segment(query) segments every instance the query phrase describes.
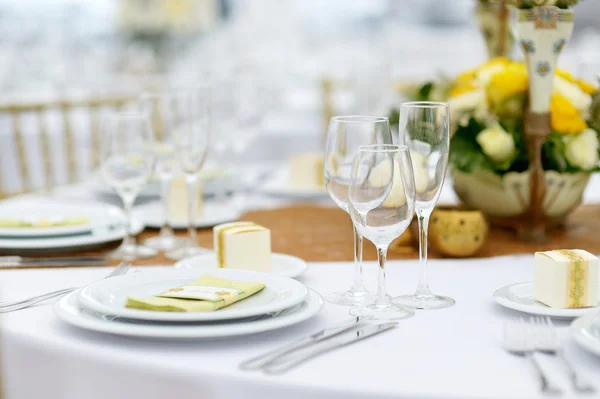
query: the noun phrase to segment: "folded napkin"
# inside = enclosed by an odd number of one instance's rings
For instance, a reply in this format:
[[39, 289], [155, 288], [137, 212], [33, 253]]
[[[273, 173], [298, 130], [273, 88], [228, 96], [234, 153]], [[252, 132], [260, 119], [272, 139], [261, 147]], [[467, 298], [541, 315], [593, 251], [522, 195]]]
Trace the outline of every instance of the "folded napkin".
[[51, 219], [43, 218], [32, 220], [34, 219], [0, 219], [0, 228], [37, 228], [56, 227], [73, 226], [87, 224], [89, 223], [89, 218], [85, 217], [71, 217], [69, 218], [61, 218]]
[[199, 279], [185, 286], [174, 288], [150, 298], [127, 297], [126, 307], [130, 308], [153, 311], [194, 312], [206, 312], [218, 310], [231, 304], [244, 299], [260, 291], [265, 287], [265, 283], [255, 282], [245, 282], [235, 281], [207, 275], [202, 275]]

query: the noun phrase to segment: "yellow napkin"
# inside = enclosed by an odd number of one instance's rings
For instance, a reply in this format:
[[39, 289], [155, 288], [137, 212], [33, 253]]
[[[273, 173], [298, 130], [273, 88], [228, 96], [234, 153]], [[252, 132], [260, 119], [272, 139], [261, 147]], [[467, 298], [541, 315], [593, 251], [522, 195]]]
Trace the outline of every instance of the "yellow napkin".
[[89, 223], [89, 218], [85, 217], [71, 217], [69, 218], [61, 218], [54, 220], [43, 218], [34, 220], [20, 219], [0, 219], [0, 228], [37, 228], [56, 227], [73, 226], [87, 224]]
[[[245, 282], [235, 281], [207, 275], [202, 275], [199, 279], [183, 287], [178, 287], [153, 297], [147, 298], [127, 297], [126, 307], [130, 308], [153, 311], [194, 312], [205, 312], [214, 311], [246, 298], [260, 291], [265, 287], [265, 283], [253, 282]], [[216, 290], [217, 299], [184, 299], [164, 297], [164, 295], [185, 295], [186, 287], [200, 287], [221, 288], [235, 291], [233, 292], [228, 292]]]

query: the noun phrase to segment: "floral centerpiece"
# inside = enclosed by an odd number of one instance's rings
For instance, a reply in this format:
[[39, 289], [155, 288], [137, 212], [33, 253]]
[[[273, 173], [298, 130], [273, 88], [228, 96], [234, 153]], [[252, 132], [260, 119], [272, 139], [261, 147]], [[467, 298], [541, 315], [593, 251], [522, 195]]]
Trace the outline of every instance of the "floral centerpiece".
[[[571, 10], [565, 10], [576, 1], [546, 0], [521, 0], [518, 10], [513, 10], [513, 31], [525, 57], [525, 61], [516, 61], [501, 57], [494, 58], [475, 68], [464, 72], [455, 78], [425, 83], [412, 95], [422, 100], [449, 101], [453, 121], [450, 157], [454, 187], [461, 200], [471, 207], [482, 210], [493, 223], [514, 226], [520, 231], [524, 239], [543, 239], [546, 225], [560, 223], [579, 204], [591, 173], [599, 170], [600, 92], [594, 84], [580, 80], [567, 71], [555, 67], [557, 58], [568, 40], [572, 27], [573, 15]], [[545, 3], [541, 8], [535, 5]]]

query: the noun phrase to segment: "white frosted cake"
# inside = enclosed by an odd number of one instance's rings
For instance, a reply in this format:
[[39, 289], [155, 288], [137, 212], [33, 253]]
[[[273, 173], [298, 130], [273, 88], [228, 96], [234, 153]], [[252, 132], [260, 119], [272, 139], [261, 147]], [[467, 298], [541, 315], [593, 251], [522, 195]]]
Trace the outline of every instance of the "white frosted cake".
[[225, 268], [240, 269], [267, 272], [271, 272], [271, 241], [270, 230], [252, 222], [235, 222], [218, 225], [213, 228], [214, 249], [217, 255], [217, 261], [218, 267]]
[[534, 298], [552, 308], [579, 308], [597, 306], [598, 300], [598, 258], [584, 250], [555, 250], [544, 252], [535, 252], [534, 284]]
[[[170, 185], [168, 200], [168, 219], [171, 221], [188, 222], [188, 187], [185, 178], [181, 177], [174, 177]], [[201, 185], [197, 184], [196, 201], [196, 218], [202, 217], [203, 207], [203, 195]]]
[[323, 154], [317, 153], [306, 153], [302, 154], [294, 155], [289, 159], [289, 183], [292, 188], [308, 190], [313, 189], [320, 189], [324, 187], [323, 158]]

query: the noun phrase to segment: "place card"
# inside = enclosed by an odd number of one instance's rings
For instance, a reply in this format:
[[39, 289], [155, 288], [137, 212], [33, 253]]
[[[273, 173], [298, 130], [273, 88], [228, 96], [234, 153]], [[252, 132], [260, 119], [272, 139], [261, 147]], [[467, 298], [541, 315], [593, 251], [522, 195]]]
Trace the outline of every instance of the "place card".
[[160, 297], [186, 299], [205, 300], [214, 302], [231, 299], [232, 297], [236, 297], [243, 292], [242, 290], [231, 288], [208, 286], [183, 286], [181, 287], [173, 288], [163, 293], [157, 295], [155, 296]]

